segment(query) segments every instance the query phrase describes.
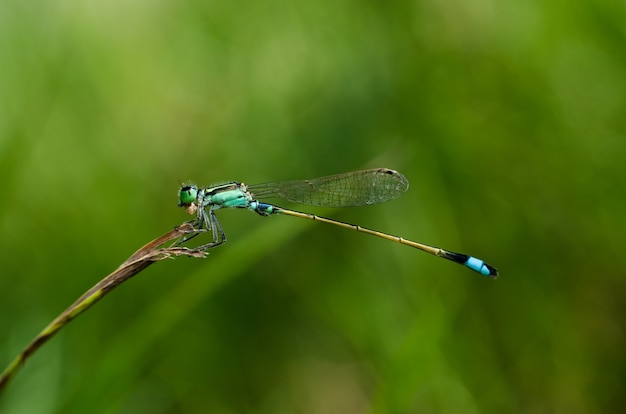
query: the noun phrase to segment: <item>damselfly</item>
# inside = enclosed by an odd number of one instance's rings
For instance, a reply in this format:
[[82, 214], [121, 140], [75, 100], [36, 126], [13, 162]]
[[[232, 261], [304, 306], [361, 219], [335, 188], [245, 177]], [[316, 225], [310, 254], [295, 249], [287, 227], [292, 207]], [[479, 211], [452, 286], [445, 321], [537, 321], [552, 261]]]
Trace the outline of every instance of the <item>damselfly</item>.
[[224, 208], [244, 208], [265, 216], [281, 214], [327, 223], [368, 234], [409, 246], [463, 265], [483, 275], [494, 278], [498, 276], [497, 269], [478, 258], [419, 243], [388, 234], [316, 215], [283, 208], [256, 200], [266, 198], [282, 198], [293, 202], [315, 206], [334, 207], [351, 207], [382, 203], [396, 198], [408, 189], [408, 180], [399, 172], [384, 168], [357, 171], [307, 180], [286, 181], [247, 186], [245, 183], [233, 182], [211, 187], [200, 188], [194, 185], [182, 185], [179, 194], [179, 206], [184, 207], [188, 214], [198, 214], [193, 223], [198, 232], [182, 241], [184, 242], [204, 231], [209, 230], [212, 234], [212, 241], [194, 249], [205, 250], [220, 245], [226, 241], [226, 236], [215, 214], [216, 210]]

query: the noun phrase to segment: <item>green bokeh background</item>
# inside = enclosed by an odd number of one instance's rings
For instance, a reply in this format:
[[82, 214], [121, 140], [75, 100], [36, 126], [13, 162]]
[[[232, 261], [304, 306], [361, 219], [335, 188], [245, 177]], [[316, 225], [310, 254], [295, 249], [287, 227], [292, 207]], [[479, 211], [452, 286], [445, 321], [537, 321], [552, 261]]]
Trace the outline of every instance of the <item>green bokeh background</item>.
[[309, 211], [485, 258], [500, 269], [501, 278], [493, 282], [459, 266], [380, 239], [290, 217], [263, 218], [244, 211], [224, 211], [218, 214], [230, 240], [204, 260], [181, 258], [158, 263], [125, 284], [73, 322], [34, 355], [0, 397], [1, 413], [503, 413], [602, 413], [619, 411], [626, 403], [625, 325], [626, 305], [626, 4], [622, 1], [348, 1], [42, 1], [3, 0], [0, 4], [0, 170], [3, 196], [0, 205], [0, 365], [5, 366], [47, 323], [143, 244], [188, 218], [176, 205], [178, 181], [193, 180], [201, 186], [239, 179], [248, 183], [304, 178], [380, 166], [401, 170], [412, 183], [407, 195], [387, 204], [355, 209]]

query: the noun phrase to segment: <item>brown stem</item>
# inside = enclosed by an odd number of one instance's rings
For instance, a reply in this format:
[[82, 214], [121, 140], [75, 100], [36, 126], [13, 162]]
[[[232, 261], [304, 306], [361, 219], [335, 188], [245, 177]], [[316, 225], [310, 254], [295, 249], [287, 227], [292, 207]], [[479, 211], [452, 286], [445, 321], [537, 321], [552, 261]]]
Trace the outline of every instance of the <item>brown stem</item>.
[[44, 344], [55, 334], [77, 316], [89, 308], [116, 287], [137, 274], [155, 262], [168, 258], [182, 255], [203, 258], [207, 256], [208, 252], [179, 247], [158, 248], [166, 243], [176, 240], [196, 231], [190, 223], [185, 223], [180, 226], [146, 244], [131, 256], [114, 271], [92, 287], [56, 318], [35, 337], [13, 360], [0, 376], [0, 391], [4, 389], [24, 363], [26, 359]]

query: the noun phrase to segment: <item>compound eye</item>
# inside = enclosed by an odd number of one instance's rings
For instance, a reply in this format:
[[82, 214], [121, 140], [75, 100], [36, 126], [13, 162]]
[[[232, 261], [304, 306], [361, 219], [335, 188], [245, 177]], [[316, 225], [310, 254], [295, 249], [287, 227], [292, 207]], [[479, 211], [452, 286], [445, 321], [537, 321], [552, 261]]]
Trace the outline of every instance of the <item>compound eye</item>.
[[179, 196], [179, 201], [178, 206], [188, 206], [195, 202], [198, 192], [197, 187], [193, 186], [185, 186], [180, 189]]

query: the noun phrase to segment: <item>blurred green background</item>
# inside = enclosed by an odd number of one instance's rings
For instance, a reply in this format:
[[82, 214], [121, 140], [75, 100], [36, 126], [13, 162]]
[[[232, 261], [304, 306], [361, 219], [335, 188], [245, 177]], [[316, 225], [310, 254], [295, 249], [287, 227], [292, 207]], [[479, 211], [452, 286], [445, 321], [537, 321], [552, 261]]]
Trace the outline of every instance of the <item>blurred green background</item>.
[[0, 170], [3, 196], [0, 205], [0, 363], [3, 367], [51, 320], [143, 244], [189, 218], [175, 206], [179, 180], [206, 185], [235, 180], [251, 183], [313, 177], [372, 167], [389, 167], [403, 172], [412, 184], [406, 196], [384, 205], [340, 210], [297, 208], [484, 258], [499, 268], [502, 277], [494, 282], [456, 265], [380, 239], [290, 217], [263, 218], [245, 211], [223, 211], [218, 215], [230, 240], [204, 260], [181, 258], [158, 263], [126, 283], [64, 329], [31, 358], [0, 398], [1, 413], [503, 413], [602, 413], [619, 411], [626, 404], [625, 302], [626, 239], [626, 4], [622, 1], [523, 2], [457, 1], [168, 1], [3, 1], [0, 5]]

